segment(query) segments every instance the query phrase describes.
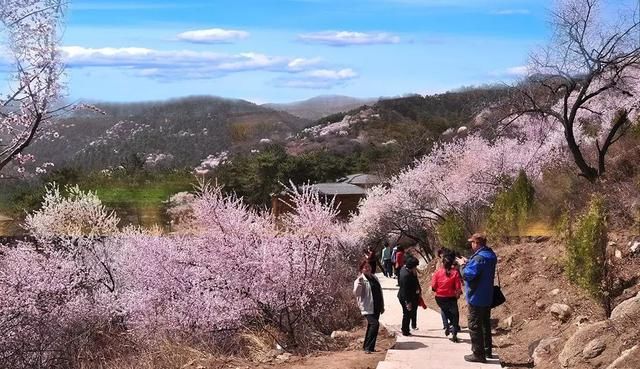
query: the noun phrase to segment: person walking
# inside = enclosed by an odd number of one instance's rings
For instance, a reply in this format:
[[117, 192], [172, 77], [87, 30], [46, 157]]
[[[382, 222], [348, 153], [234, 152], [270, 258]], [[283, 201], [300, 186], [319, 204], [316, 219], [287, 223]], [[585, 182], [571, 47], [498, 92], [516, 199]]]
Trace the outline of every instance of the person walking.
[[431, 288], [435, 293], [435, 300], [441, 311], [443, 318], [444, 331], [446, 336], [452, 335], [451, 341], [458, 342], [457, 334], [460, 330], [459, 321], [459, 312], [457, 300], [462, 293], [461, 288], [460, 274], [454, 266], [455, 261], [453, 255], [449, 254], [443, 257], [442, 262], [443, 266], [432, 275]]
[[475, 233], [468, 240], [474, 253], [468, 260], [462, 256], [456, 259], [461, 268], [462, 279], [464, 279], [466, 299], [469, 307], [468, 322], [472, 346], [472, 354], [464, 357], [467, 362], [486, 362], [486, 358], [492, 358], [492, 343], [490, 317], [497, 257], [493, 250], [487, 246], [486, 238], [483, 234]]
[[383, 247], [381, 258], [383, 269], [383, 273], [385, 277], [391, 278], [393, 277], [392, 254], [392, 250], [390, 244], [387, 242], [385, 242], [384, 249]]
[[361, 273], [354, 282], [353, 292], [360, 309], [361, 313], [367, 320], [367, 326], [363, 348], [366, 354], [374, 353], [379, 329], [379, 317], [384, 311], [384, 301], [381, 286], [378, 279], [372, 272], [370, 262], [365, 259], [359, 264], [359, 270]]
[[[396, 277], [399, 281], [399, 276], [401, 270], [405, 264], [405, 256], [404, 247], [400, 246], [397, 246], [397, 250], [395, 254], [395, 258], [394, 265], [395, 269]], [[398, 281], [398, 285], [399, 287], [399, 283]]]
[[397, 295], [403, 311], [402, 326], [401, 331], [404, 336], [410, 336], [410, 322], [413, 316], [417, 311], [419, 296], [419, 285], [417, 275], [417, 267], [419, 262], [416, 258], [408, 257], [405, 264], [401, 269], [399, 275], [399, 290]]

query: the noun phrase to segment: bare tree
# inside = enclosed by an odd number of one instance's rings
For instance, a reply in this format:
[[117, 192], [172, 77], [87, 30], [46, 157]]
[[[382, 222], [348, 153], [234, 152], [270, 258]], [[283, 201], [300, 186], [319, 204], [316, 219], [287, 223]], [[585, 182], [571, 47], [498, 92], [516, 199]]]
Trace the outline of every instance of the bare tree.
[[10, 79], [7, 94], [0, 97], [0, 171], [16, 159], [19, 167], [31, 160], [32, 156], [22, 155], [23, 150], [46, 132], [56, 111], [53, 104], [60, 97], [62, 66], [58, 49], [59, 39], [58, 34], [64, 9], [64, 0], [0, 0], [0, 20], [6, 40]]
[[640, 91], [638, 80], [639, 76], [640, 47], [638, 38], [639, 24], [632, 9], [627, 9], [626, 16], [623, 12], [612, 22], [604, 20], [615, 17], [604, 17], [603, 0], [560, 0], [556, 9], [552, 12], [553, 38], [549, 45], [531, 57], [529, 77], [514, 88], [514, 97], [511, 101], [508, 122], [514, 122], [514, 116], [533, 115], [542, 121], [558, 122], [562, 125], [567, 146], [579, 170], [579, 174], [593, 183], [605, 173], [605, 157], [611, 146], [622, 137], [631, 124], [630, 116], [637, 113]]

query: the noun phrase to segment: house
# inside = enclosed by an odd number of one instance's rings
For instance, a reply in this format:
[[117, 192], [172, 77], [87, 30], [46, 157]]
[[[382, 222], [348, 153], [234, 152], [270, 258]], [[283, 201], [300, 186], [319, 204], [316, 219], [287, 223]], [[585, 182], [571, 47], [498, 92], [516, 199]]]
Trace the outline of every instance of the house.
[[[363, 174], [354, 174], [341, 179], [337, 182], [321, 183], [302, 186], [305, 187], [310, 187], [312, 191], [317, 192], [322, 200], [328, 202], [333, 200], [334, 204], [338, 210], [338, 217], [344, 219], [348, 218], [350, 214], [356, 211], [360, 200], [366, 196], [367, 189], [381, 183], [380, 179], [377, 175]], [[293, 211], [288, 200], [289, 196], [287, 192], [282, 192], [276, 195], [272, 195], [272, 214], [277, 217], [284, 213]]]

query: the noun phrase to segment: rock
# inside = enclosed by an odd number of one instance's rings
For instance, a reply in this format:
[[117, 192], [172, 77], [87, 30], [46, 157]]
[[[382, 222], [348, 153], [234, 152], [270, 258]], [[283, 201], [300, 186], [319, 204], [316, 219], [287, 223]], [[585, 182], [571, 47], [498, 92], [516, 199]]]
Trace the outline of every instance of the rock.
[[532, 358], [534, 362], [534, 365], [538, 365], [544, 359], [549, 357], [552, 351], [556, 348], [558, 344], [561, 339], [557, 337], [550, 337], [541, 340], [533, 351]]
[[638, 362], [633, 356], [640, 356], [640, 346], [636, 345], [629, 349], [622, 352], [620, 356], [605, 369], [631, 369], [637, 366]]
[[536, 307], [541, 310], [542, 310], [546, 307], [546, 303], [542, 302], [544, 301], [538, 300], [535, 303]]
[[559, 362], [564, 367], [576, 368], [585, 366], [580, 364], [584, 363], [583, 352], [585, 348], [585, 342], [589, 342], [597, 338], [604, 337], [611, 331], [613, 325], [609, 319], [592, 324], [583, 324], [578, 329], [566, 342], [558, 358]]
[[333, 331], [331, 334], [331, 338], [335, 339], [348, 338], [351, 336], [350, 332], [346, 331]]
[[512, 315], [502, 320], [498, 325], [499, 328], [505, 330], [509, 330], [513, 327], [514, 316]]
[[549, 258], [547, 256], [543, 256], [542, 259], [544, 261], [545, 261]]
[[583, 315], [580, 315], [576, 317], [575, 321], [578, 326], [584, 323], [589, 321], [589, 319], [588, 317]]
[[363, 344], [364, 342], [364, 337], [360, 337], [362, 338], [358, 338], [356, 342], [359, 344]]
[[630, 249], [631, 253], [635, 255], [636, 254], [640, 254], [640, 241], [636, 241], [631, 244]]
[[623, 258], [622, 257], [622, 252], [620, 250], [616, 249], [614, 252], [615, 257], [619, 259]]
[[600, 355], [606, 348], [606, 344], [601, 338], [596, 338], [587, 343], [582, 352], [582, 357], [585, 359], [592, 359]]
[[555, 303], [550, 307], [550, 313], [556, 318], [563, 322], [567, 321], [571, 315], [572, 311], [571, 307], [565, 304]]
[[640, 293], [635, 297], [628, 299], [624, 301], [614, 308], [609, 319], [614, 320], [623, 320], [638, 321], [640, 318]]
[[553, 296], [555, 296], [559, 294], [560, 293], [560, 289], [557, 289], [557, 288], [553, 290], [548, 293], [548, 295]]
[[291, 358], [292, 354], [286, 352], [281, 354], [276, 357], [276, 360], [281, 363], [284, 362], [288, 361]]

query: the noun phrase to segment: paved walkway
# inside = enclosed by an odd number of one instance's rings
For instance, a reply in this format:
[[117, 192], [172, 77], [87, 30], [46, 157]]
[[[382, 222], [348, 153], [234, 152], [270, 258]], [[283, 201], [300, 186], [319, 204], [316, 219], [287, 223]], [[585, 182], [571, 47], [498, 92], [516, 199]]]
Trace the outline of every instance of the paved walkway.
[[[385, 305], [385, 313], [381, 315], [380, 322], [391, 332], [396, 332], [397, 341], [393, 349], [388, 350], [385, 360], [378, 363], [377, 369], [475, 369], [500, 367], [499, 360], [490, 358], [486, 364], [465, 362], [463, 356], [471, 353], [470, 339], [466, 327], [457, 335], [461, 342], [453, 343], [444, 335], [440, 313], [431, 309], [419, 308], [417, 322], [418, 330], [412, 332], [412, 336], [404, 337], [401, 333], [402, 310], [397, 295], [396, 280], [387, 278], [378, 273], [383, 290]], [[426, 301], [428, 306], [433, 306], [436, 301]]]

